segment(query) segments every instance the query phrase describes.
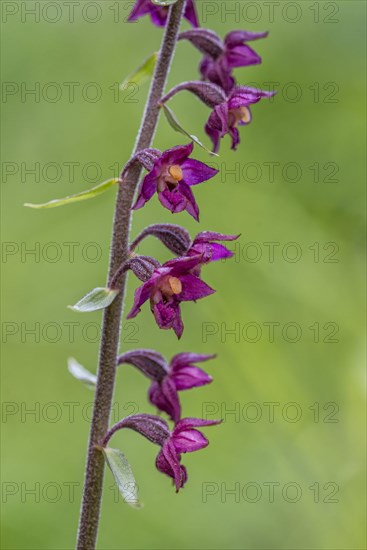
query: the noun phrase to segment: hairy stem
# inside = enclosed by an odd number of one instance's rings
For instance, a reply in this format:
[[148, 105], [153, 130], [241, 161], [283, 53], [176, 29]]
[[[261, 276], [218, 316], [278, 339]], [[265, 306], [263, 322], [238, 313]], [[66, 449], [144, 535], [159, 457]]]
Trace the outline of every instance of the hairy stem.
[[[100, 348], [98, 372], [93, 414], [90, 432], [84, 487], [77, 543], [77, 550], [93, 550], [96, 546], [104, 472], [104, 458], [102, 452], [95, 447], [108, 430], [113, 395], [123, 307], [127, 274], [123, 273], [119, 282], [120, 293], [114, 301], [104, 312]], [[171, 8], [147, 102], [144, 115], [137, 138], [133, 154], [150, 146], [155, 133], [159, 115], [158, 103], [163, 94], [177, 40], [178, 33], [185, 3], [185, 0], [178, 0]], [[131, 168], [119, 188], [115, 210], [108, 281], [112, 280], [114, 274], [121, 264], [127, 259], [131, 220], [131, 207], [141, 171], [141, 166], [137, 165]]]

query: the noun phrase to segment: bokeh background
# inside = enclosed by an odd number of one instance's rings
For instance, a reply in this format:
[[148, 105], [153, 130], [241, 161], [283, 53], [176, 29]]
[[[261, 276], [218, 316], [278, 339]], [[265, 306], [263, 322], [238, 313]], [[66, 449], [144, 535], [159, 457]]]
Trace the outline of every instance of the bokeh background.
[[[218, 292], [207, 300], [182, 306], [186, 332], [179, 343], [172, 333], [158, 331], [147, 307], [134, 322], [123, 324], [121, 350], [150, 346], [169, 358], [179, 351], [216, 352], [219, 358], [205, 365], [215, 380], [213, 384], [181, 395], [185, 416], [223, 417], [223, 425], [206, 430], [211, 444], [206, 450], [183, 457], [190, 475], [186, 488], [176, 496], [169, 480], [155, 470], [156, 448], [132, 432], [115, 435], [114, 446], [123, 449], [132, 465], [145, 507], [139, 513], [117, 499], [110, 471], [106, 472], [99, 543], [102, 549], [356, 549], [365, 548], [365, 505], [364, 291], [364, 132], [364, 2], [197, 2], [202, 23], [222, 35], [234, 28], [271, 31], [268, 38], [253, 44], [264, 60], [261, 66], [237, 70], [238, 81], [267, 87], [274, 82], [279, 95], [254, 107], [253, 123], [241, 131], [242, 143], [236, 155], [223, 140], [218, 160], [222, 174], [194, 190], [202, 212], [199, 226], [185, 213], [173, 217], [154, 200], [134, 216], [133, 235], [152, 222], [182, 223], [193, 234], [204, 229], [241, 234], [234, 260], [206, 267], [204, 277]], [[74, 546], [93, 393], [69, 375], [65, 364], [70, 355], [95, 373], [101, 314], [78, 315], [65, 308], [95, 286], [104, 286], [115, 194], [113, 190], [97, 199], [54, 210], [34, 211], [23, 207], [23, 202], [41, 202], [83, 190], [118, 173], [118, 167], [128, 160], [144, 106], [149, 83], [118, 92], [118, 84], [159, 46], [162, 32], [145, 19], [134, 25], [123, 22], [132, 2], [76, 2], [74, 16], [63, 3], [38, 2], [2, 2], [3, 156], [2, 202], [3, 272], [2, 301], [3, 391], [2, 548], [7, 549], [70, 549]], [[155, 412], [146, 400], [147, 380], [127, 365], [118, 371], [113, 420], [134, 412]], [[170, 104], [185, 127], [206, 141], [202, 127], [210, 111], [187, 93]], [[180, 43], [170, 76], [170, 85], [196, 77], [200, 55], [188, 44]], [[161, 119], [154, 146], [162, 148], [186, 142]], [[150, 239], [140, 249], [163, 260], [169, 257], [158, 242]], [[126, 307], [130, 308], [136, 281], [130, 276]], [[203, 150], [195, 149], [197, 159], [213, 162]]]

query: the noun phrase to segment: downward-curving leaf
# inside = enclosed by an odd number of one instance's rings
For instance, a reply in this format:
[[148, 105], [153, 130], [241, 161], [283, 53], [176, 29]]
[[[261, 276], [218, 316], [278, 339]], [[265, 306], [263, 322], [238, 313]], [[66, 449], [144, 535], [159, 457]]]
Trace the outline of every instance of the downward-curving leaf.
[[107, 447], [102, 449], [107, 463], [112, 472], [117, 486], [125, 502], [137, 510], [143, 506], [139, 501], [138, 496], [138, 488], [133, 474], [130, 465], [125, 456], [120, 450]]
[[160, 6], [169, 6], [174, 4], [178, 1], [176, 0], [152, 0], [152, 3], [157, 5]]
[[114, 185], [118, 183], [118, 178], [113, 178], [98, 185], [90, 189], [77, 194], [72, 195], [59, 199], [54, 199], [48, 202], [40, 204], [26, 203], [25, 202], [24, 206], [36, 209], [54, 208], [65, 205], [71, 203], [90, 199], [95, 197], [103, 193], [107, 190]]
[[71, 375], [75, 377], [78, 380], [85, 384], [88, 388], [93, 389], [95, 388], [97, 380], [97, 376], [93, 374], [80, 364], [76, 359], [72, 357], [68, 359], [68, 369]]
[[113, 290], [108, 288], [104, 288], [98, 287], [91, 291], [74, 305], [68, 307], [74, 311], [81, 312], [90, 312], [106, 308], [111, 304], [119, 292], [118, 290]]
[[167, 120], [170, 125], [175, 131], [180, 133], [184, 135], [193, 141], [208, 153], [211, 155], [220, 156], [210, 151], [196, 136], [191, 134], [184, 129], [179, 122], [176, 117], [172, 110], [166, 105], [162, 103], [162, 107]]
[[154, 52], [150, 57], [146, 59], [142, 65], [134, 72], [127, 77], [120, 85], [120, 89], [124, 90], [129, 84], [141, 84], [151, 77], [153, 74], [158, 57], [158, 52]]

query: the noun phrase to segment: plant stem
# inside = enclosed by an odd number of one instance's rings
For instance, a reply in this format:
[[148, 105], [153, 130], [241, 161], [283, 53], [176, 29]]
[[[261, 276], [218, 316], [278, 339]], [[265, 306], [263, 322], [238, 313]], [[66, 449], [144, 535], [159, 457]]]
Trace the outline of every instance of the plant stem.
[[[86, 469], [77, 543], [77, 550], [94, 550], [96, 545], [103, 483], [104, 465], [103, 453], [94, 447], [105, 434], [108, 428], [113, 395], [123, 307], [127, 274], [123, 273], [119, 282], [121, 291], [114, 301], [104, 312], [100, 347], [98, 372], [92, 421], [90, 431]], [[170, 9], [169, 16], [162, 43], [143, 118], [137, 138], [133, 154], [150, 146], [154, 136], [159, 116], [158, 103], [163, 94], [175, 48], [184, 6], [186, 0], [178, 0]], [[119, 266], [127, 260], [131, 220], [131, 207], [141, 171], [141, 166], [133, 166], [119, 188], [115, 210], [108, 280], [109, 283]]]

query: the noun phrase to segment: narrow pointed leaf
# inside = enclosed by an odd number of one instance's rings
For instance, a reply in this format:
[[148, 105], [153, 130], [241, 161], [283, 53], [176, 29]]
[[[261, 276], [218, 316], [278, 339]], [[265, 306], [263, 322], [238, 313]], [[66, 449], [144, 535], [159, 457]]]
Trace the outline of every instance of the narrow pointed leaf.
[[120, 85], [120, 89], [124, 90], [129, 84], [142, 84], [152, 76], [154, 72], [155, 67], [158, 57], [158, 52], [154, 52], [150, 57], [145, 60], [143, 64], [139, 67], [124, 80]]
[[85, 384], [88, 388], [93, 389], [95, 388], [97, 380], [97, 376], [93, 374], [80, 364], [76, 359], [72, 357], [68, 359], [68, 369], [71, 375], [73, 376], [78, 380]]
[[68, 307], [74, 311], [81, 312], [90, 312], [106, 308], [111, 304], [119, 292], [118, 290], [114, 290], [106, 288], [97, 287], [91, 291], [74, 305]]
[[137, 510], [143, 506], [139, 501], [138, 496], [138, 490], [136, 482], [129, 463], [123, 453], [120, 450], [107, 447], [102, 449], [107, 463], [113, 474], [117, 487], [125, 502]]
[[103, 193], [109, 189], [109, 188], [118, 183], [118, 178], [113, 178], [98, 185], [90, 189], [77, 194], [72, 195], [62, 198], [58, 199], [54, 199], [48, 202], [40, 204], [26, 203], [25, 202], [24, 206], [36, 209], [54, 208], [56, 207], [63, 206], [70, 203], [86, 200], [93, 198]]
[[196, 136], [189, 133], [182, 127], [172, 110], [166, 105], [162, 103], [162, 107], [167, 120], [170, 125], [175, 131], [180, 133], [184, 135], [193, 141], [208, 153], [211, 155], [220, 156], [210, 151]]

